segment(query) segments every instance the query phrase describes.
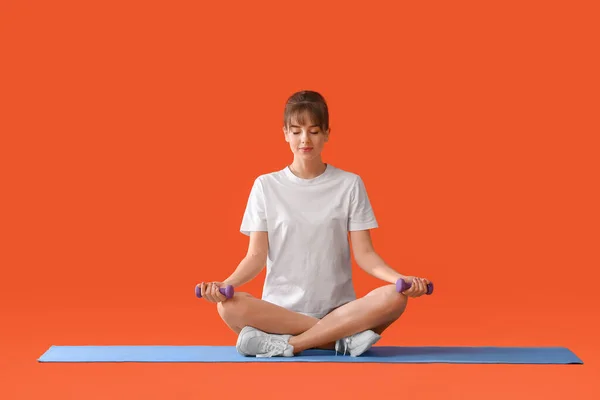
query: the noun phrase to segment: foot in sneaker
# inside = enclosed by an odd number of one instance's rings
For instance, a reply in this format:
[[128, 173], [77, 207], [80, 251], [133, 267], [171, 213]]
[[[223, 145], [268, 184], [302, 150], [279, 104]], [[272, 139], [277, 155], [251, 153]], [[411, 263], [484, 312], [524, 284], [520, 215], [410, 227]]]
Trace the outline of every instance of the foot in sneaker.
[[279, 356], [290, 357], [294, 356], [293, 352], [294, 348], [288, 343], [292, 335], [279, 335], [267, 333], [250, 326], [246, 326], [240, 331], [236, 345], [236, 348], [239, 353], [245, 356], [268, 357]]
[[343, 351], [344, 356], [348, 351], [351, 356], [355, 357], [359, 356], [371, 348], [381, 337], [380, 335], [371, 330], [366, 330], [338, 340], [335, 345], [336, 354]]

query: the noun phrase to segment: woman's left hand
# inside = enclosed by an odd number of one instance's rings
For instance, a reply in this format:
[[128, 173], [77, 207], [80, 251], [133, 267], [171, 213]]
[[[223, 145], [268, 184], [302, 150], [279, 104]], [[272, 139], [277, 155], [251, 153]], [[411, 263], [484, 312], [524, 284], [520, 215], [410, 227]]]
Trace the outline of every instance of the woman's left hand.
[[401, 293], [409, 297], [419, 297], [427, 293], [428, 287], [426, 286], [430, 283], [427, 279], [413, 276], [409, 276], [402, 278], [408, 283], [412, 283], [411, 287], [403, 292]]

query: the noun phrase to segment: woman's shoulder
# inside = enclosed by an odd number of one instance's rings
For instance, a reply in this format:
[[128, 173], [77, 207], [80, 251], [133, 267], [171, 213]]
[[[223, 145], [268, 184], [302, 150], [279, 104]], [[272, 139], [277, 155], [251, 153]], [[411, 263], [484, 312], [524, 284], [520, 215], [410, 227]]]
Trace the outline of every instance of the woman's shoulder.
[[331, 166], [333, 170], [334, 174], [331, 174], [340, 180], [344, 180], [353, 183], [361, 179], [360, 174], [356, 172], [351, 171], [347, 169], [342, 168], [333, 166]]
[[279, 180], [280, 180], [283, 176], [286, 170], [283, 169], [274, 171], [259, 172], [259, 173], [254, 175], [254, 182], [257, 183], [265, 183], [270, 181]]
[[338, 173], [345, 176], [352, 177], [358, 176], [359, 175], [355, 172], [351, 171], [348, 169], [337, 166], [330, 165], [331, 168]]

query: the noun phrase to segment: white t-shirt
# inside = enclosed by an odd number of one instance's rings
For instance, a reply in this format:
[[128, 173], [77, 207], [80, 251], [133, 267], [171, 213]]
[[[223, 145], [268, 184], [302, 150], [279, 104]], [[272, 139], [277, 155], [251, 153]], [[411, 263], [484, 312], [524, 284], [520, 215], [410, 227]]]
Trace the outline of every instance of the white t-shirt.
[[372, 229], [378, 227], [364, 184], [359, 175], [345, 171], [327, 164], [325, 172], [312, 179], [303, 179], [293, 174], [289, 168], [259, 176], [254, 182], [243, 217], [240, 231], [247, 236], [252, 231], [267, 231], [269, 243], [266, 278], [264, 283], [262, 299], [303, 314], [321, 318], [334, 308], [356, 299], [352, 278], [350, 249], [348, 237], [348, 231]]

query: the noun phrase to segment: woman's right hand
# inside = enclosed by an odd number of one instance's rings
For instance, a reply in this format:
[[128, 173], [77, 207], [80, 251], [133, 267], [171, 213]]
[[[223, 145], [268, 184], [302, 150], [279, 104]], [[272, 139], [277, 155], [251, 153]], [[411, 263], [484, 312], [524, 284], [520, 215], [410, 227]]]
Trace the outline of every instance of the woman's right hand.
[[203, 282], [199, 284], [202, 298], [212, 303], [217, 303], [222, 302], [227, 300], [226, 296], [222, 294], [218, 289], [223, 286], [223, 282], [214, 282]]

